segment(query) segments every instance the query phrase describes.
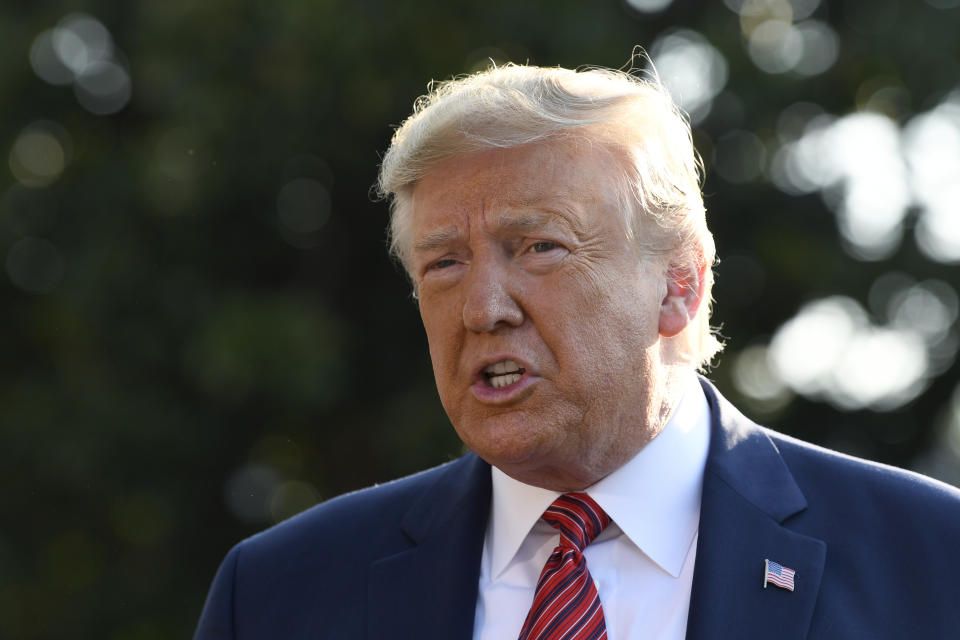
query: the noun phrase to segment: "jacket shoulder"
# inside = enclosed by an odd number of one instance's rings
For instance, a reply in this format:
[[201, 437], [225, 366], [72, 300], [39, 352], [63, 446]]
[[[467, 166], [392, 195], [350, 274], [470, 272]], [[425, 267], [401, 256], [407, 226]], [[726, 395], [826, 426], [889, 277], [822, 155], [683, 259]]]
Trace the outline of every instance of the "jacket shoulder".
[[326, 637], [362, 637], [369, 613], [366, 609], [369, 568], [380, 559], [412, 549], [418, 533], [417, 523], [454, 512], [459, 498], [482, 485], [484, 471], [489, 479], [489, 468], [473, 454], [414, 475], [333, 498], [236, 544], [222, 563], [209, 594], [195, 639], [233, 638], [234, 630], [243, 629], [247, 638], [314, 637], [319, 614], [324, 620]]
[[862, 459], [817, 446], [768, 429], [762, 428], [778, 450], [800, 486], [815, 508], [814, 499], [825, 493], [833, 499], [828, 502], [842, 502], [847, 508], [868, 507], [872, 510], [896, 512], [901, 514], [926, 512], [944, 524], [960, 525], [960, 489], [912, 471]]
[[772, 432], [767, 432], [807, 499], [807, 508], [785, 521], [785, 527], [826, 542], [826, 560], [817, 613], [809, 637], [835, 637], [843, 630], [847, 637], [949, 637], [942, 634], [959, 621], [955, 603], [957, 591], [954, 577], [960, 568], [954, 545], [960, 537], [960, 490], [916, 473], [830, 451]]
[[311, 546], [330, 545], [341, 548], [345, 544], [362, 539], [367, 547], [381, 546], [385, 538], [396, 538], [399, 534], [398, 523], [413, 504], [447, 475], [455, 475], [465, 460], [461, 458], [408, 476], [334, 497], [254, 535], [240, 543], [246, 554], [272, 553], [306, 544]]

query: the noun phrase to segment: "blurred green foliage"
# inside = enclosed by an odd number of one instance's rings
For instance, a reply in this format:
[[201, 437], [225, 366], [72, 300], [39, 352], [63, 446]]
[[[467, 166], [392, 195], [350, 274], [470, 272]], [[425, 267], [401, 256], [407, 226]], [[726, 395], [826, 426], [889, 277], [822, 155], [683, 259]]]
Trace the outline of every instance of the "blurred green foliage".
[[[895, 119], [931, 107], [958, 83], [960, 10], [901, 0], [823, 2], [815, 14], [840, 35], [841, 56], [829, 71], [812, 77], [759, 72], [745, 53], [738, 16], [720, 2], [676, 2], [660, 14], [642, 14], [615, 0], [445, 1], [319, 0], [168, 2], [44, 1], [0, 5], [0, 147], [9, 155], [24, 130], [41, 120], [37, 157], [14, 158], [0, 175], [0, 249], [8, 271], [0, 281], [3, 366], [0, 370], [0, 519], [0, 636], [12, 638], [90, 637], [135, 640], [189, 636], [218, 562], [232, 543], [319, 500], [459, 456], [462, 449], [437, 400], [422, 328], [404, 277], [385, 252], [386, 207], [369, 196], [381, 152], [427, 82], [507, 60], [574, 67], [588, 63], [620, 68], [636, 44], [648, 45], [669, 28], [696, 29], [723, 53], [729, 65], [728, 93], [740, 97], [737, 106], [719, 102], [695, 133], [709, 167], [713, 142], [734, 127], [768, 138], [783, 107], [802, 99], [839, 115], [856, 109], [865, 83], [878, 76], [896, 79], [910, 99]], [[733, 186], [709, 172], [704, 189], [721, 256], [748, 255], [763, 271], [719, 272], [716, 314], [730, 346], [713, 375], [725, 393], [782, 430], [895, 464], [957, 475], [935, 452], [958, 373], [955, 363], [939, 373], [918, 399], [893, 412], [843, 411], [798, 397], [775, 411], [765, 411], [732, 386], [729, 364], [741, 349], [772, 334], [807, 299], [840, 293], [865, 302], [872, 281], [891, 269], [960, 286], [955, 268], [926, 259], [909, 243], [882, 262], [861, 262], [843, 253], [832, 216], [818, 196], [789, 197], [762, 179]], [[108, 28], [132, 87], [131, 100], [113, 114], [91, 113], [70, 85], [52, 86], [33, 72], [29, 54], [37, 36], [77, 10], [94, 17]], [[15, 174], [30, 169], [42, 186], [24, 186]]]

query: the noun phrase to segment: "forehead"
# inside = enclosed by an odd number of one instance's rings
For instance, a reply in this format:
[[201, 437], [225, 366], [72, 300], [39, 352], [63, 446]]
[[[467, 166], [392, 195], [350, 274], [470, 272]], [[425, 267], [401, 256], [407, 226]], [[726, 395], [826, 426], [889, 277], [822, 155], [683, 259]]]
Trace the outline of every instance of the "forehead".
[[591, 218], [615, 207], [617, 167], [610, 152], [596, 145], [590, 146], [559, 142], [544, 142], [506, 149], [494, 149], [454, 156], [439, 163], [417, 182], [412, 193], [412, 224], [415, 237], [434, 232], [439, 227], [469, 227], [472, 218], [480, 216], [486, 225], [529, 227], [555, 222], [577, 227], [592, 223]]

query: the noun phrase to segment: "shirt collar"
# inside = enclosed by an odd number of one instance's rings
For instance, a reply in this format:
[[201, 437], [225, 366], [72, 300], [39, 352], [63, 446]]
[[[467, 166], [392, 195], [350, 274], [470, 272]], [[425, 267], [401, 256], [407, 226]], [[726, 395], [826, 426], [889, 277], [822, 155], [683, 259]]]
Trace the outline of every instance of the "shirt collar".
[[[698, 528], [703, 475], [709, 443], [709, 408], [697, 377], [690, 373], [681, 400], [664, 429], [631, 460], [586, 490], [608, 514], [628, 539], [663, 570], [675, 577], [679, 575]], [[524, 540], [544, 511], [560, 493], [521, 483], [493, 466], [492, 473], [492, 502], [488, 544], [491, 555], [490, 575], [495, 580], [512, 561]]]

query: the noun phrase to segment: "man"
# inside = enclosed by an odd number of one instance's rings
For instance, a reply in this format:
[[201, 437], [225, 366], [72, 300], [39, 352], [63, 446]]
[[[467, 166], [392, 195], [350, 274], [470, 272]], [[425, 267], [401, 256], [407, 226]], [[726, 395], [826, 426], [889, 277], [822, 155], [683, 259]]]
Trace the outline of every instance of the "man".
[[380, 189], [392, 198], [392, 247], [411, 277], [426, 331], [439, 395], [455, 430], [473, 453], [439, 468], [327, 502], [235, 546], [219, 569], [201, 619], [196, 638], [851, 638], [956, 637], [960, 622], [956, 543], [960, 538], [960, 492], [919, 476], [828, 452], [761, 428], [742, 416], [694, 371], [720, 350], [708, 322], [714, 248], [705, 220], [689, 127], [654, 79], [639, 79], [620, 72], [508, 66], [438, 85], [397, 132], [382, 164]]

